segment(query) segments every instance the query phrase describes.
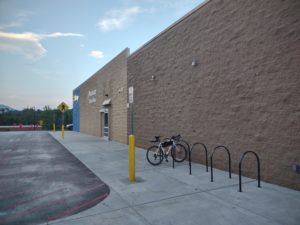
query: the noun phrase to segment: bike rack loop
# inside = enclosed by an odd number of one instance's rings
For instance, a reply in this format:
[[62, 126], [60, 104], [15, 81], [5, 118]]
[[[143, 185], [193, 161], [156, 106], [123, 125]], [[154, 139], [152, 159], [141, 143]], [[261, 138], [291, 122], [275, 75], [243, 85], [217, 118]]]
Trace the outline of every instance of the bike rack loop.
[[[174, 169], [175, 167], [175, 161], [173, 156], [172, 158], [172, 165]], [[175, 151], [173, 149], [170, 151]], [[172, 155], [172, 152], [171, 153]], [[174, 154], [174, 153], [173, 152], [173, 154]]]
[[240, 160], [239, 165], [239, 192], [242, 192], [242, 175], [241, 177], [242, 173], [241, 169], [242, 167], [242, 163], [245, 156], [249, 153], [251, 153], [255, 155], [257, 162], [258, 179], [258, 185], [259, 189], [261, 187], [260, 184], [260, 161], [258, 155], [253, 151], [247, 151], [245, 152], [244, 152]]
[[190, 158], [190, 146], [188, 142], [184, 140], [180, 140], [179, 143], [181, 142], [182, 143], [186, 145], [187, 146], [187, 150], [189, 155], [189, 160]]
[[208, 153], [206, 145], [202, 143], [198, 142], [199, 143], [194, 143], [192, 147], [189, 152], [189, 172], [190, 176], [192, 174], [191, 169], [192, 171], [191, 166], [191, 154], [193, 150], [196, 145], [202, 145], [205, 151], [206, 161], [206, 172], [208, 172]]
[[181, 142], [185, 144], [186, 145], [188, 149], [186, 150], [190, 151], [190, 146], [188, 142], [184, 140], [180, 140], [179, 143]]
[[[187, 149], [190, 153], [190, 146], [187, 141], [181, 140], [177, 143], [183, 142], [181, 143], [183, 143], [189, 148]], [[175, 168], [175, 161], [173, 157], [172, 156], [173, 161], [172, 159], [172, 167]]]
[[222, 145], [218, 145], [220, 146], [215, 147], [210, 157], [211, 173], [211, 182], [213, 182], [213, 156], [214, 154], [217, 149], [225, 149], [227, 151], [229, 163], [229, 177], [231, 180], [231, 159], [230, 152], [228, 148]]

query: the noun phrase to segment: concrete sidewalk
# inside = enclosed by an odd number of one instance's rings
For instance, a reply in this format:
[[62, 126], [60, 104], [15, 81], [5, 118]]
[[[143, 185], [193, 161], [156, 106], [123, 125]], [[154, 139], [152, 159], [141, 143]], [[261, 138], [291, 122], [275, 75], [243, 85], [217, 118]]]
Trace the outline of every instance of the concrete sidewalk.
[[128, 146], [120, 143], [103, 141], [98, 138], [74, 132], [66, 132], [64, 141], [60, 138], [60, 133], [56, 132], [53, 136], [109, 186], [111, 190], [110, 195], [103, 201], [94, 207], [72, 216], [59, 220], [50, 222], [49, 224], [80, 225], [169, 225], [196, 225], [200, 224], [211, 225], [296, 225], [300, 225], [300, 192], [263, 182], [261, 184], [262, 188], [257, 188], [257, 181], [243, 177], [243, 193], [238, 192], [238, 176], [233, 174], [232, 179], [228, 179], [228, 173], [220, 170], [214, 170], [214, 183], [210, 182], [210, 173], [206, 173], [204, 165], [193, 164], [193, 175], [189, 175], [187, 163], [176, 164], [173, 170], [171, 160], [156, 167], [150, 165], [146, 159], [144, 150], [136, 148], [136, 170], [137, 182], [133, 183], [128, 182]]

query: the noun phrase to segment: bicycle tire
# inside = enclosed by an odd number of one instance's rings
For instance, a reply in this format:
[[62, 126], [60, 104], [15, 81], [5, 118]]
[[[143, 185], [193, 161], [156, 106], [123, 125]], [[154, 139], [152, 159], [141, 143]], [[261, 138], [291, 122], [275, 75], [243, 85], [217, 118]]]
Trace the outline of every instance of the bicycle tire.
[[171, 155], [175, 162], [183, 162], [187, 157], [187, 151], [184, 145], [180, 144], [176, 144], [176, 150], [172, 149], [171, 154]]
[[151, 147], [147, 149], [147, 151], [146, 156], [147, 160], [150, 164], [155, 166], [160, 164], [163, 160], [163, 158], [164, 158], [162, 149], [161, 149], [157, 146], [151, 146]]

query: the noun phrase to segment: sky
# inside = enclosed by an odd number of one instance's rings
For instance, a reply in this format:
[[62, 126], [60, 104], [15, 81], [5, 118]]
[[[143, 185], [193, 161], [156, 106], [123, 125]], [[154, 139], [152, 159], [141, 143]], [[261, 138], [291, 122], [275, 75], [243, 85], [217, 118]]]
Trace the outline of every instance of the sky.
[[72, 109], [72, 91], [101, 68], [123, 50], [127, 47], [133, 52], [194, 8], [201, 4], [204, 0], [0, 0], [0, 104], [4, 104], [19, 110], [29, 107], [41, 109], [46, 105], [55, 108], [64, 100]]

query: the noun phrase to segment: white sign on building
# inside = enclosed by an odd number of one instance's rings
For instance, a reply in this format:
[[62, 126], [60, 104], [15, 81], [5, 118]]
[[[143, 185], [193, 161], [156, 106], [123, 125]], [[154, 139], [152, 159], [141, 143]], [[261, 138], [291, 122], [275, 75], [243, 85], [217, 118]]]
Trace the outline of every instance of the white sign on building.
[[128, 90], [129, 92], [129, 104], [132, 104], [134, 100], [133, 99], [133, 93], [134, 91], [132, 85], [131, 88], [130, 86]]
[[92, 103], [96, 102], [96, 89], [94, 90], [92, 90], [88, 92], [88, 96], [87, 97], [89, 104], [93, 104]]
[[79, 100], [79, 96], [78, 95], [74, 95], [73, 98], [74, 103], [75, 102]]

